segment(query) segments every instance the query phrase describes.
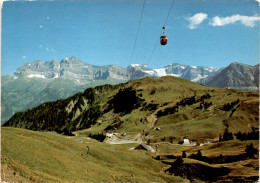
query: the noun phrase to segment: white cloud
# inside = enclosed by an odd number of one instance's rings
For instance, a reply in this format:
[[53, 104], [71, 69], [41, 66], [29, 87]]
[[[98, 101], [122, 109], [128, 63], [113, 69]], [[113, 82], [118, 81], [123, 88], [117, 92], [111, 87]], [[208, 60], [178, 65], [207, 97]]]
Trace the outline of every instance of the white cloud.
[[22, 59], [26, 59], [26, 56], [22, 56]]
[[43, 28], [43, 26], [41, 25], [38, 27]]
[[45, 48], [46, 51], [51, 52], [55, 52], [55, 49], [53, 48]]
[[46, 19], [50, 19], [51, 18], [47, 16]]
[[216, 16], [211, 20], [209, 24], [213, 26], [222, 26], [230, 24], [235, 24], [233, 23], [239, 22], [244, 25], [249, 27], [253, 27], [255, 26], [255, 22], [260, 20], [260, 17], [254, 16], [245, 16], [237, 14], [238, 15], [234, 15], [226, 17], [222, 17]]
[[208, 15], [204, 13], [198, 13], [194, 15], [193, 16], [188, 18], [187, 20], [189, 21], [189, 29], [196, 29], [206, 18], [207, 20]]

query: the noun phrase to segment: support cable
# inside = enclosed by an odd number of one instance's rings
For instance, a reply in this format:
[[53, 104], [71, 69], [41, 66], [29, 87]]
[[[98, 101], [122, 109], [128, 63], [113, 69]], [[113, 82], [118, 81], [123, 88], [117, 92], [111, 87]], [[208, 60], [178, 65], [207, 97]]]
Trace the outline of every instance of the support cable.
[[163, 27], [165, 27], [169, 16], [172, 8], [175, 1], [176, 0], [172, 0], [172, 3], [167, 16], [164, 24], [163, 23]]
[[132, 52], [130, 63], [130, 66], [134, 55], [134, 53], [135, 49], [138, 36], [141, 23], [144, 10], [145, 4], [145, 0], [144, 0], [142, 8], [142, 10], [140, 18], [138, 27], [136, 36], [133, 49]]

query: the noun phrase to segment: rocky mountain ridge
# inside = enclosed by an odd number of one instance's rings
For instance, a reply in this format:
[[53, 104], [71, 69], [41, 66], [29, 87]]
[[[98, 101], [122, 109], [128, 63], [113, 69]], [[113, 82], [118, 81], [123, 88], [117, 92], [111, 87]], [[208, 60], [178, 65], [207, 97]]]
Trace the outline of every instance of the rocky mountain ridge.
[[125, 68], [119, 66], [113, 65], [98, 66], [87, 64], [83, 62], [75, 57], [65, 58], [59, 62], [55, 60], [45, 62], [41, 61], [34, 61], [31, 63], [28, 62], [23, 65], [17, 69], [14, 73], [14, 79], [19, 78], [31, 78], [54, 79], [59, 78], [68, 79], [72, 80], [76, 84], [85, 84], [90, 83], [96, 80], [103, 80], [107, 79], [112, 80], [116, 82], [125, 82], [130, 80], [139, 79], [145, 77], [159, 77], [163, 76], [170, 75], [186, 79], [197, 82], [210, 76], [213, 75], [221, 69], [212, 67], [193, 66], [189, 66], [176, 63], [171, 64], [163, 68], [158, 69], [154, 69], [150, 68], [146, 65], [133, 64]]
[[59, 62], [55, 60], [45, 62], [41, 61], [34, 61], [31, 63], [26, 63], [17, 69], [14, 73], [14, 77], [26, 78], [24, 77], [31, 78], [56, 79], [57, 78], [69, 79], [78, 84], [85, 84], [93, 82], [94, 80], [109, 79], [114, 80], [120, 82], [124, 82], [129, 81], [130, 77], [127, 71], [123, 68], [115, 65], [103, 66], [96, 66], [85, 63], [75, 57], [65, 58]]
[[259, 90], [259, 64], [252, 66], [235, 62], [230, 64], [230, 65], [211, 77], [207, 78], [203, 81], [199, 81], [202, 83], [206, 85], [206, 86], [210, 86], [223, 88], [227, 88], [240, 89], [248, 91], [255, 91]]

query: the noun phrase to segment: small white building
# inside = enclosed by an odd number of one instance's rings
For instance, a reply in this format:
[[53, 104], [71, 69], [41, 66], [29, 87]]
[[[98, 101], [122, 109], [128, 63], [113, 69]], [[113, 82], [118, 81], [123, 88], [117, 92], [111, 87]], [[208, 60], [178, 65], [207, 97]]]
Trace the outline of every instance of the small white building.
[[117, 138], [118, 133], [106, 133], [106, 139], [111, 139], [111, 140], [116, 136]]
[[187, 145], [187, 146], [191, 145], [189, 139], [184, 139], [183, 145]]

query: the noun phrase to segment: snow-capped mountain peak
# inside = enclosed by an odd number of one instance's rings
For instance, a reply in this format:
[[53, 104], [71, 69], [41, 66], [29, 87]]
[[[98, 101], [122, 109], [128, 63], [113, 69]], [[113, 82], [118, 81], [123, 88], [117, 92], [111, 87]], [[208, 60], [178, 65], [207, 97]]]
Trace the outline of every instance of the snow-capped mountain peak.
[[136, 64], [132, 64], [125, 68], [114, 65], [98, 66], [87, 64], [75, 57], [68, 58], [66, 57], [59, 62], [54, 59], [53, 60], [44, 62], [40, 60], [34, 61], [31, 63], [26, 63], [17, 69], [14, 74], [17, 77], [37, 78], [48, 79], [55, 79], [60, 77], [66, 79], [66, 78], [71, 80], [78, 84], [84, 84], [89, 83], [95, 80], [101, 80], [107, 79], [118, 80], [122, 82], [125, 82], [129, 80], [138, 79], [149, 76], [150, 77], [160, 77], [168, 75], [179, 77], [190, 80], [198, 83], [201, 79], [205, 79], [213, 74], [219, 70], [219, 68], [210, 67], [192, 66], [184, 65], [177, 63], [172, 63], [163, 68], [153, 69], [146, 65]]

